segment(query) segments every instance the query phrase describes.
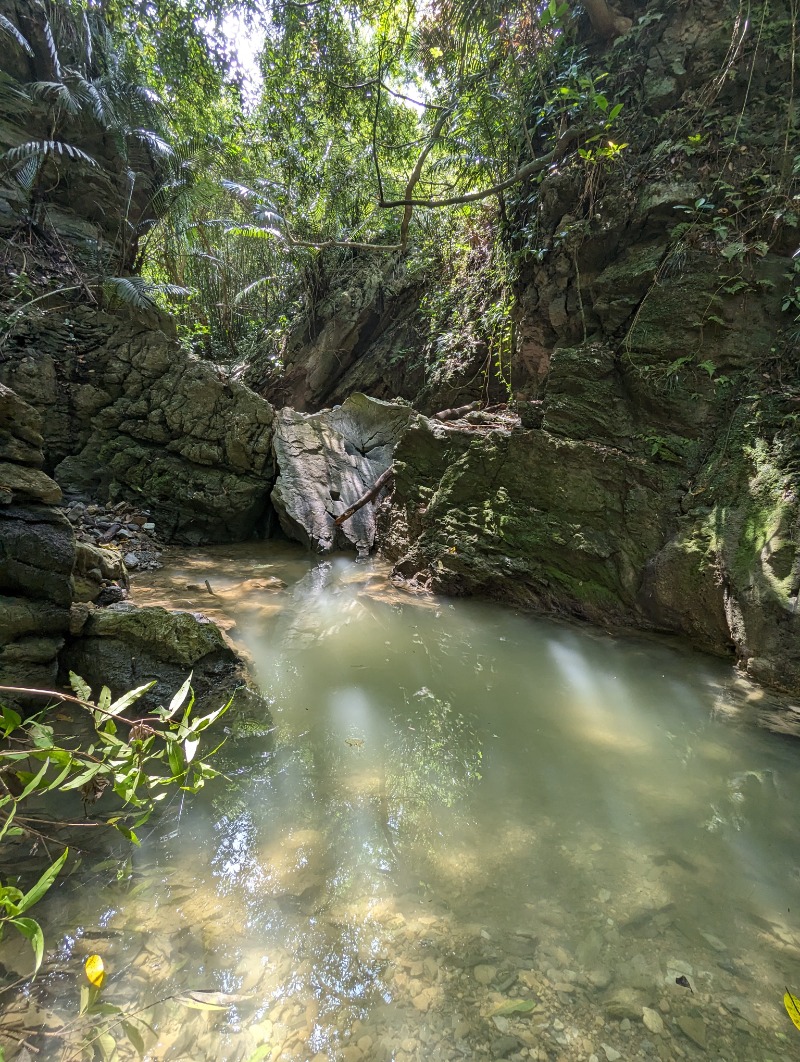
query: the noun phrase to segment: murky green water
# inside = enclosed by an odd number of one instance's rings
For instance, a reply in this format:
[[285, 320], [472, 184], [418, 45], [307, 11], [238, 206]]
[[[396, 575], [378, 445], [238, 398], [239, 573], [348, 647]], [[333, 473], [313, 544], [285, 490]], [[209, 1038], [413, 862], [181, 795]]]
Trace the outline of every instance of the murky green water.
[[[544, 1060], [669, 1059], [779, 1060], [800, 1058], [800, 1036], [782, 1009], [784, 985], [800, 992], [800, 783], [797, 744], [754, 727], [748, 694], [725, 664], [657, 642], [618, 638], [477, 603], [419, 600], [392, 591], [381, 567], [312, 559], [287, 547], [245, 547], [179, 559], [136, 597], [211, 608], [250, 649], [273, 710], [273, 722], [235, 718], [219, 761], [229, 777], [190, 802], [175, 801], [114, 881], [92, 871], [52, 893], [40, 910], [53, 951], [29, 1000], [10, 1000], [6, 1012], [48, 1022], [52, 1035], [39, 1058], [77, 1058], [57, 1024], [75, 1016], [85, 955], [99, 951], [110, 970], [104, 998], [142, 1012], [152, 1029], [145, 1058], [152, 1060], [433, 1060], [507, 1057]], [[189, 1010], [164, 996], [197, 989], [233, 993], [240, 999], [223, 1013]], [[115, 1029], [121, 1058], [134, 1057], [124, 1034]], [[217, 596], [195, 589], [208, 577]]]

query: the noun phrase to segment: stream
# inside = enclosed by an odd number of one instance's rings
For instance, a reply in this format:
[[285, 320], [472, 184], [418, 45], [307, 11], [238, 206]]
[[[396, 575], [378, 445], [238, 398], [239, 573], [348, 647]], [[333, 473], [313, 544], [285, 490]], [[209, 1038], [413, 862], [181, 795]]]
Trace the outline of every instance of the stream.
[[[5, 996], [5, 1012], [53, 1034], [37, 1059], [90, 1059], [58, 1032], [76, 1013], [86, 955], [102, 954], [108, 973], [103, 999], [137, 1012], [149, 1023], [144, 1057], [152, 1062], [249, 1062], [286, 1060], [398, 1062], [504, 1058], [559, 1062], [702, 1058], [764, 1062], [800, 1059], [800, 1037], [783, 1008], [785, 986], [800, 995], [800, 869], [798, 744], [755, 725], [762, 692], [739, 679], [729, 664], [662, 640], [628, 637], [513, 612], [489, 603], [414, 597], [394, 589], [381, 563], [315, 558], [288, 544], [251, 544], [167, 555], [163, 570], [138, 577], [132, 600], [204, 610], [249, 650], [274, 718], [224, 717], [228, 738], [214, 764], [226, 774], [190, 800], [177, 797], [144, 833], [141, 846], [111, 861], [89, 860], [36, 908], [48, 945], [43, 971], [23, 997]], [[97, 1058], [136, 1058], [124, 1029], [115, 1026], [92, 1044]], [[230, 994], [224, 1010], [193, 1010], [164, 997], [193, 990]], [[7, 935], [0, 948], [6, 968], [23, 946]]]

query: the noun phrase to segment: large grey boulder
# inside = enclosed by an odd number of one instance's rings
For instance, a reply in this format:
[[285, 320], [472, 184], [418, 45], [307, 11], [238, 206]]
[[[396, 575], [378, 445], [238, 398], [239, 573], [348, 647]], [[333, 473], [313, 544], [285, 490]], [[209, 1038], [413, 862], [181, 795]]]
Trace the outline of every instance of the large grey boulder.
[[237, 703], [251, 703], [260, 699], [251, 684], [247, 668], [242, 659], [227, 642], [216, 624], [201, 614], [168, 610], [160, 607], [139, 607], [126, 601], [108, 607], [91, 610], [79, 636], [70, 639], [61, 655], [62, 681], [66, 681], [70, 670], [80, 675], [97, 694], [103, 685], [108, 685], [114, 697], [153, 680], [157, 683], [141, 702], [142, 707], [150, 708], [156, 704], [166, 704], [191, 672], [193, 688], [200, 708], [214, 708], [237, 693]]
[[337, 529], [333, 521], [370, 488], [391, 463], [395, 445], [404, 432], [411, 413], [409, 406], [372, 399], [356, 393], [335, 409], [308, 415], [287, 408], [280, 411], [277, 417], [274, 445], [279, 474], [271, 499], [285, 534], [320, 552], [328, 552], [336, 548], [353, 549], [365, 556], [374, 544], [375, 532], [374, 504], [368, 503]]

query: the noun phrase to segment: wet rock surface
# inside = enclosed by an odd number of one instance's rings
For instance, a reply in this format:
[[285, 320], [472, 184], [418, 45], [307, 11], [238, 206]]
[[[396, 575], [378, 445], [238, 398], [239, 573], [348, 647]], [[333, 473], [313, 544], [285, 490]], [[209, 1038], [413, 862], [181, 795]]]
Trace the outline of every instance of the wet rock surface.
[[357, 393], [348, 398], [340, 407], [314, 414], [303, 414], [287, 408], [278, 413], [275, 435], [275, 451], [279, 474], [271, 498], [284, 532], [318, 552], [328, 552], [335, 548], [355, 549], [361, 556], [370, 552], [375, 538], [374, 504], [370, 502], [337, 528], [333, 521], [365, 493], [391, 464], [394, 449], [411, 415], [410, 407], [401, 404], [382, 402]]

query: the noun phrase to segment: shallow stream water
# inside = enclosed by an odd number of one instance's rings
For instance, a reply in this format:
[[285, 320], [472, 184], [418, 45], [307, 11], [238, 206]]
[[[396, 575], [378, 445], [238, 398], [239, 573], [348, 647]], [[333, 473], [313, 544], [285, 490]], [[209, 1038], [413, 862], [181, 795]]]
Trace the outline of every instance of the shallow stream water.
[[[100, 953], [109, 971], [103, 997], [147, 1018], [146, 1058], [155, 1062], [441, 1060], [503, 1057], [565, 1062], [695, 1058], [765, 1062], [800, 1058], [800, 1035], [782, 1009], [785, 986], [800, 994], [800, 745], [754, 726], [759, 693], [738, 680], [729, 665], [672, 645], [519, 615], [490, 604], [409, 597], [393, 589], [382, 566], [313, 558], [286, 545], [252, 545], [173, 555], [170, 565], [136, 585], [134, 600], [205, 610], [250, 650], [273, 720], [226, 717], [230, 737], [216, 759], [226, 775], [192, 800], [174, 800], [126, 863], [80, 873], [37, 907], [51, 951], [32, 992], [7, 1004], [48, 1024], [52, 1037], [39, 1059], [80, 1058], [58, 1032], [76, 1013], [85, 955]], [[196, 1011], [162, 998], [191, 990], [223, 991], [236, 999], [225, 1011]], [[136, 1057], [122, 1029], [112, 1028], [120, 1058]]]

